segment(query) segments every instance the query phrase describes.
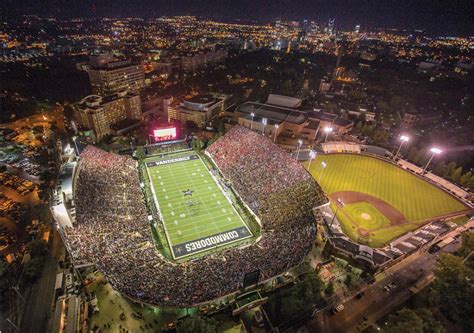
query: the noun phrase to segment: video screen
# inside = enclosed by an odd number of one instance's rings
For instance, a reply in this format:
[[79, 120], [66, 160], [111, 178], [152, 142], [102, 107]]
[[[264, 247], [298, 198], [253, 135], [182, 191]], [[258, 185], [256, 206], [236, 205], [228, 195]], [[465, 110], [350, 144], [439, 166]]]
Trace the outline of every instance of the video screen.
[[170, 128], [158, 129], [155, 129], [153, 132], [154, 137], [155, 141], [162, 141], [175, 139], [177, 137], [176, 128], [174, 127]]

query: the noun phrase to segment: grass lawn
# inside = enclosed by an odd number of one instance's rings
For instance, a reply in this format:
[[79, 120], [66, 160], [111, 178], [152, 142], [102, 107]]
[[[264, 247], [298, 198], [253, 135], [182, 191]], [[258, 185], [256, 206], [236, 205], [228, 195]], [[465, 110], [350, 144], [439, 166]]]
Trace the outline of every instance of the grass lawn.
[[[311, 164], [310, 172], [326, 193], [330, 194], [341, 191], [354, 191], [368, 194], [386, 201], [401, 212], [411, 224], [396, 226], [383, 230], [375, 231], [370, 234], [370, 245], [374, 247], [382, 246], [391, 240], [409, 231], [417, 228], [416, 223], [446, 214], [467, 210], [468, 208], [458, 200], [431, 184], [387, 162], [374, 158], [362, 155], [350, 154], [330, 154], [326, 155], [320, 154]], [[372, 229], [365, 227], [372, 225], [382, 227], [387, 222], [380, 212], [370, 205], [361, 202], [347, 205], [343, 208], [354, 220], [361, 215], [361, 210], [369, 210], [368, 215], [374, 215], [375, 219], [365, 219], [361, 217], [356, 220], [363, 229]], [[337, 214], [344, 230], [350, 238], [357, 241], [360, 236], [348, 218], [341, 211]], [[322, 169], [322, 160], [326, 163], [327, 167]], [[378, 214], [371, 210], [368, 206], [372, 207]]]
[[146, 159], [147, 171], [152, 187], [152, 196], [161, 213], [165, 230], [174, 259], [182, 257], [251, 237], [252, 235], [244, 222], [198, 155], [194, 151], [186, 154], [181, 153], [176, 155], [170, 154], [166, 155], [162, 158], [158, 156]]

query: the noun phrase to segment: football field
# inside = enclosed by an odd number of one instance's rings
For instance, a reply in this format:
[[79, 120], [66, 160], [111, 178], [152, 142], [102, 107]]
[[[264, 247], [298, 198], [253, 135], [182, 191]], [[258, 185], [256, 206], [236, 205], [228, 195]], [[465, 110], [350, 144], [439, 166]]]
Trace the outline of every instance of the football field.
[[247, 226], [235, 209], [227, 196], [198, 155], [194, 151], [189, 153], [176, 155], [170, 154], [163, 157], [153, 157], [145, 160], [153, 194], [155, 204], [159, 209], [170, 248], [175, 259], [187, 256], [248, 238], [252, 236]]

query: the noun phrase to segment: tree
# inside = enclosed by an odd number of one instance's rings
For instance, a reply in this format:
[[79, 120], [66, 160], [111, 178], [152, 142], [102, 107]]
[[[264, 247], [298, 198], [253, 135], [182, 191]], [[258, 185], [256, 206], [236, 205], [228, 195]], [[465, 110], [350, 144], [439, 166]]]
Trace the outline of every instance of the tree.
[[30, 243], [29, 248], [30, 246], [30, 254], [32, 258], [36, 258], [41, 257], [47, 254], [48, 252], [48, 248], [46, 242], [42, 240], [34, 240]]
[[24, 270], [24, 274], [27, 280], [33, 281], [37, 279], [40, 275], [43, 267], [44, 262], [44, 258], [42, 257], [37, 257], [39, 258], [34, 258], [29, 260], [25, 265]]
[[405, 308], [403, 308], [396, 313], [396, 315], [390, 315], [384, 330], [385, 332], [394, 333], [404, 332], [405, 333], [424, 333], [424, 324], [422, 319], [412, 310]]
[[442, 327], [442, 323], [435, 318], [432, 311], [426, 308], [417, 308], [419, 309], [415, 309], [415, 312], [418, 317], [422, 319], [423, 322], [424, 332], [435, 333], [441, 333], [445, 331], [443, 325]]
[[419, 152], [417, 148], [413, 146], [414, 147], [411, 147], [408, 153], [408, 154], [407, 158], [414, 163], [419, 163], [420, 158], [419, 156]]
[[460, 166], [454, 170], [453, 171], [451, 175], [451, 177], [453, 181], [457, 182], [459, 181], [462, 174], [462, 167]]
[[373, 135], [373, 139], [375, 144], [384, 146], [385, 145], [388, 143], [388, 139], [389, 135], [388, 132], [381, 128], [377, 128], [374, 132]]
[[474, 318], [472, 315], [474, 312], [474, 288], [471, 282], [474, 278], [474, 271], [468, 266], [463, 263], [463, 258], [448, 254], [441, 254], [434, 272], [435, 280], [433, 284], [433, 288], [436, 296], [436, 303], [443, 314], [450, 320], [459, 322], [469, 331], [474, 331]]
[[474, 175], [472, 175], [467, 182], [466, 185], [471, 191], [474, 191]]
[[2, 308], [2, 306], [6, 306], [8, 303], [7, 299], [8, 297], [8, 292], [7, 294], [8, 288], [9, 290], [11, 286], [12, 278], [11, 280], [12, 271], [9, 265], [6, 261], [3, 256], [1, 257], [0, 258], [0, 308]]
[[198, 316], [189, 316], [182, 320], [178, 321], [177, 330], [179, 332], [188, 333], [186, 332], [193, 333], [206, 333], [208, 332], [213, 333], [218, 333], [218, 324], [215, 319], [205, 317], [197, 315]]
[[192, 145], [193, 149], [198, 150], [202, 150], [204, 147], [204, 143], [201, 139], [197, 138], [192, 140]]
[[44, 170], [40, 175], [40, 180], [43, 181], [48, 182], [54, 179], [55, 175], [55, 173], [49, 170]]
[[434, 173], [438, 175], [443, 175], [445, 171], [446, 167], [446, 165], [444, 161], [440, 161], [442, 162], [438, 163], [434, 170]]
[[473, 172], [469, 171], [465, 173], [460, 177], [459, 182], [462, 186], [465, 186], [468, 182], [472, 175], [472, 173]]
[[358, 133], [361, 133], [361, 131], [363, 127], [363, 123], [362, 121], [358, 121], [355, 127], [355, 128]]
[[324, 293], [328, 296], [329, 296], [333, 295], [335, 291], [335, 287], [333, 282], [331, 280], [326, 287], [324, 291]]
[[442, 176], [446, 178], [451, 177], [453, 173], [456, 168], [457, 165], [456, 162], [450, 162], [446, 167], [446, 168]]
[[[460, 257], [464, 258], [469, 257], [470, 253], [474, 251], [474, 233], [472, 232], [464, 232], [462, 235], [462, 244], [458, 251], [456, 252], [458, 253]], [[469, 268], [474, 269], [474, 255], [471, 255], [466, 263], [467, 264]]]

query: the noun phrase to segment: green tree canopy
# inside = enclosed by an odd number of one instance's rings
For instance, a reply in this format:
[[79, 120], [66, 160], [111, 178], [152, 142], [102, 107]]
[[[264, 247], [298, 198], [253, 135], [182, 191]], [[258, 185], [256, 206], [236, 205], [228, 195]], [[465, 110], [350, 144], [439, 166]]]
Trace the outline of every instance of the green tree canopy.
[[32, 240], [34, 241], [30, 242], [30, 254], [32, 258], [42, 257], [48, 253], [48, 247], [45, 241], [41, 240]]
[[177, 332], [180, 333], [218, 333], [218, 322], [214, 319], [197, 315], [195, 316], [191, 316], [179, 321], [177, 327]]
[[405, 308], [403, 308], [394, 315], [390, 315], [387, 322], [386, 326], [384, 327], [384, 331], [390, 333], [401, 333], [399, 332], [408, 333], [424, 333], [424, 324], [422, 319], [412, 310]]
[[433, 284], [433, 288], [436, 294], [437, 304], [444, 315], [451, 320], [459, 322], [470, 331], [474, 331], [474, 301], [474, 286], [472, 282], [474, 279], [474, 271], [467, 265], [463, 262], [463, 258], [448, 254], [441, 254], [435, 270], [435, 280]]

